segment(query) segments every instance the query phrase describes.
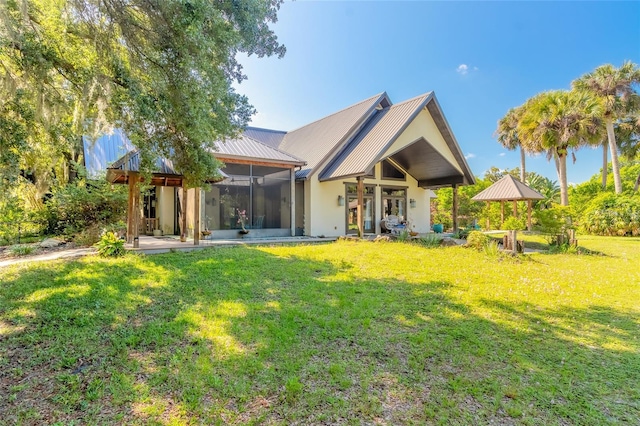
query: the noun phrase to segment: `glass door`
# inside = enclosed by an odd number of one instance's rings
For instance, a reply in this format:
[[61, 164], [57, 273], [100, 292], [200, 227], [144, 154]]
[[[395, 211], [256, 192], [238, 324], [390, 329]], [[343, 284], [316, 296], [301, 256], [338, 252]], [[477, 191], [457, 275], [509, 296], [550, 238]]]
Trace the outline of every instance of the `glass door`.
[[[347, 211], [347, 234], [358, 234], [357, 213], [357, 205], [358, 201], [357, 194], [357, 188], [355, 184], [348, 184], [347, 189], [346, 205]], [[363, 211], [364, 233], [375, 233], [374, 197], [374, 187], [370, 186], [365, 186], [363, 201]]]

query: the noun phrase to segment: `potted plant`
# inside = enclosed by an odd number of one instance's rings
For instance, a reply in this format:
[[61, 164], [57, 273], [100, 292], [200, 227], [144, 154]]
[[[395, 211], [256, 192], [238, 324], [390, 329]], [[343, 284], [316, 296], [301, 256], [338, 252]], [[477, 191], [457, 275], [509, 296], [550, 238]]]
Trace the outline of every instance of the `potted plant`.
[[154, 225], [156, 225], [154, 231], [153, 229], [153, 234], [155, 237], [162, 236], [163, 232], [160, 228], [160, 221], [158, 217]]
[[246, 224], [248, 219], [246, 214], [246, 210], [244, 210], [236, 209], [238, 218], [237, 223], [240, 224], [242, 229], [238, 232], [241, 234], [245, 235], [249, 233], [249, 230], [246, 229]]

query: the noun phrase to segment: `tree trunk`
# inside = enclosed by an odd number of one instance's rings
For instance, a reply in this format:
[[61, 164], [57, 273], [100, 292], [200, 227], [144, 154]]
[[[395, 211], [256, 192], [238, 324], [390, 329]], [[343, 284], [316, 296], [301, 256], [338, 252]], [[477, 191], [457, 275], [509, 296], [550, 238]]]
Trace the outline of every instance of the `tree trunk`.
[[609, 144], [609, 148], [611, 153], [612, 173], [614, 178], [615, 190], [616, 194], [622, 194], [622, 186], [618, 158], [617, 148], [614, 131], [613, 122], [609, 117], [606, 121], [606, 126]]
[[566, 206], [569, 204], [568, 199], [568, 189], [566, 169], [566, 154], [558, 154], [558, 176], [560, 185], [561, 195], [561, 205]]
[[608, 143], [605, 141], [603, 141], [603, 158], [602, 179], [602, 190], [606, 190], [607, 179], [608, 173]]
[[521, 145], [520, 150], [520, 155], [521, 165], [520, 178], [521, 182], [525, 183], [526, 174], [525, 163], [525, 152]]

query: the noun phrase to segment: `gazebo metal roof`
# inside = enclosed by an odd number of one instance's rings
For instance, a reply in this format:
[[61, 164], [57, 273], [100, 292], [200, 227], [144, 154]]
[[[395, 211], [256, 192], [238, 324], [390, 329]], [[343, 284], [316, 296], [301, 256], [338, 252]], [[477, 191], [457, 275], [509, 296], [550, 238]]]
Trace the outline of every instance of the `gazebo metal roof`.
[[525, 184], [508, 174], [501, 179], [472, 198], [473, 201], [509, 201], [532, 200], [540, 200], [545, 198], [545, 197]]

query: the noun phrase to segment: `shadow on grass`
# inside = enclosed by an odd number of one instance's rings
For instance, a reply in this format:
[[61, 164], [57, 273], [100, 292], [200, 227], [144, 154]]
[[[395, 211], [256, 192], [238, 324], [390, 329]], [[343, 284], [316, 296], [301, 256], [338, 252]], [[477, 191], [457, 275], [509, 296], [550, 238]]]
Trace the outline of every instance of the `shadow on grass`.
[[408, 282], [391, 278], [357, 279], [358, 262], [317, 260], [301, 255], [277, 256], [256, 248], [240, 247], [104, 261], [93, 259], [30, 268], [4, 276], [0, 298], [0, 394], [0, 412], [10, 414], [1, 422], [30, 424], [80, 421], [84, 423], [204, 423], [209, 424], [386, 422], [390, 424], [423, 423], [535, 423], [540, 424], [637, 422], [640, 374], [637, 316], [609, 308], [541, 310], [532, 305], [483, 300], [478, 308], [455, 302], [456, 284], [440, 281]]

